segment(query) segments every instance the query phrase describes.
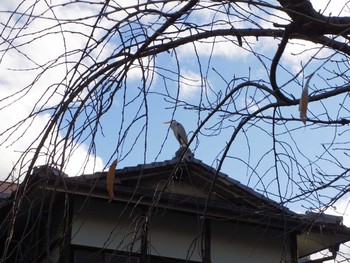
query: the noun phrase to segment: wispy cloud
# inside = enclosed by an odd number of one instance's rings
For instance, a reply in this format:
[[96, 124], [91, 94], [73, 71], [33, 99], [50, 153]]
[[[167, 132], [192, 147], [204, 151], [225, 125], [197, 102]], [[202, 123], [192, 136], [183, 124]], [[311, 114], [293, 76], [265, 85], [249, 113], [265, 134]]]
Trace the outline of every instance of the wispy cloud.
[[[4, 132], [10, 127], [42, 107], [47, 108], [58, 104], [61, 100], [66, 88], [64, 80], [70, 68], [70, 61], [78, 61], [79, 56], [77, 50], [81, 50], [85, 45], [86, 35], [90, 34], [88, 27], [78, 23], [69, 23], [58, 26], [55, 16], [68, 20], [78, 15], [82, 17], [94, 13], [93, 7], [87, 8], [77, 5], [72, 6], [72, 8], [56, 8], [51, 13], [43, 0], [34, 5], [33, 16], [45, 13], [32, 21], [22, 28], [20, 34], [15, 38], [17, 31], [4, 28], [2, 36], [8, 40], [1, 45], [2, 54], [7, 50], [0, 63], [1, 85], [0, 117], [1, 121], [0, 126], [1, 139], [0, 153], [2, 157], [2, 164], [0, 168], [0, 179], [4, 179], [9, 173], [12, 167], [23, 152], [30, 148], [29, 153], [21, 165], [23, 173], [37, 144], [30, 144], [41, 136], [41, 132], [47, 124], [50, 118], [49, 113], [40, 113], [34, 118], [29, 118], [28, 121], [12, 130]], [[70, 161], [65, 163], [65, 172], [72, 176], [82, 172], [81, 166], [85, 163], [85, 172], [91, 172], [103, 169], [103, 162], [101, 158], [95, 158], [86, 145], [80, 145], [73, 141], [73, 145], [68, 146], [65, 150], [71, 154]], [[25, 15], [21, 18], [17, 16], [2, 16], [1, 21], [11, 27], [20, 28], [25, 22]], [[37, 164], [44, 164], [49, 157], [43, 152], [38, 160]], [[50, 152], [55, 145], [52, 141], [46, 143], [44, 150]], [[11, 11], [17, 6], [19, 2], [11, 2], [6, 8]], [[50, 134], [59, 141], [63, 139], [63, 133]], [[53, 159], [59, 162], [58, 158], [62, 152], [60, 148]], [[26, 3], [33, 4], [29, 1], [24, 1], [21, 9], [27, 9]], [[51, 63], [55, 66], [46, 71], [42, 70]], [[20, 92], [11, 98], [3, 99], [17, 92]], [[70, 53], [70, 56], [60, 56], [66, 52]], [[18, 46], [17, 50], [12, 48], [13, 44]], [[11, 131], [14, 136], [7, 138]], [[81, 32], [81, 34], [75, 34], [71, 32]], [[17, 166], [17, 173], [20, 172]]]
[[311, 2], [313, 6], [316, 11], [320, 11], [323, 15], [329, 16], [327, 15], [337, 16], [341, 15], [342, 16], [348, 16], [350, 11], [350, 7], [349, 2], [348, 0], [339, 0], [335, 1], [323, 0], [312, 0]]
[[179, 94], [181, 99], [192, 99], [199, 96], [201, 91], [202, 87], [204, 87], [204, 81], [200, 75], [200, 74], [190, 71], [185, 71], [181, 73], [180, 86], [180, 94]]

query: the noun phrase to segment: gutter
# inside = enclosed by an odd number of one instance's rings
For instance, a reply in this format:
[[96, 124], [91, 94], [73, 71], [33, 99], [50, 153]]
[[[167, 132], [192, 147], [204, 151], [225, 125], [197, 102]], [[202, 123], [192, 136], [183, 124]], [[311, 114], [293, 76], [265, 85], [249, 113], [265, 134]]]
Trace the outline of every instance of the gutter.
[[322, 263], [326, 261], [335, 259], [337, 255], [337, 253], [339, 250], [339, 244], [333, 246], [328, 248], [329, 250], [332, 254], [331, 256], [326, 257], [313, 260], [309, 260], [302, 263]]

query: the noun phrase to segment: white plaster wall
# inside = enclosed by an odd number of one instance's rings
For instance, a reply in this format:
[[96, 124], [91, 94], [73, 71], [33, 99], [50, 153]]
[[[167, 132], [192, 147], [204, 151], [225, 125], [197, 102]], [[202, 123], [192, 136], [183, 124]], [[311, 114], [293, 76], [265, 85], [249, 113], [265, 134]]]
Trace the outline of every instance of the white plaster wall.
[[[124, 210], [124, 206], [113, 203], [109, 203], [105, 200], [91, 200], [83, 206], [82, 210], [80, 211], [83, 203], [83, 199], [74, 198], [74, 215], [72, 229], [72, 244], [95, 247], [102, 248], [116, 249], [118, 250], [138, 252], [140, 248], [139, 236], [136, 232], [138, 227], [137, 221], [141, 214], [141, 210], [133, 207], [132, 203], [129, 208]], [[134, 213], [130, 213], [132, 209]]]
[[[110, 204], [103, 200], [92, 200], [79, 212], [83, 199], [75, 199], [74, 208], [76, 217], [72, 227], [72, 244], [94, 247], [114, 249], [126, 251], [140, 252], [140, 239], [134, 239], [137, 226], [137, 218], [142, 214], [142, 210], [131, 206], [123, 212], [123, 205], [114, 203]], [[243, 263], [277, 263], [289, 261], [290, 256], [288, 240], [283, 239], [282, 232], [263, 227], [249, 226], [236, 222], [222, 221], [211, 219], [211, 255], [212, 263], [238, 262]], [[189, 214], [166, 211], [159, 212], [155, 210], [152, 217], [149, 221], [148, 251], [152, 255], [193, 260], [201, 262], [201, 240], [200, 231], [201, 222], [198, 216], [193, 216]]]
[[153, 218], [150, 223], [149, 239], [150, 243], [150, 253], [154, 255], [159, 255], [169, 257], [194, 260], [195, 261], [201, 261], [200, 248], [201, 236], [199, 236], [200, 230], [200, 222], [198, 217], [194, 216], [167, 211], [165, 214], [161, 214]]
[[211, 257], [213, 263], [237, 262], [244, 263], [272, 263], [289, 262], [290, 258], [290, 249], [289, 240], [285, 239], [281, 234], [282, 232], [271, 229], [264, 226], [250, 226], [244, 225], [238, 222], [218, 221], [216, 220], [211, 223]]

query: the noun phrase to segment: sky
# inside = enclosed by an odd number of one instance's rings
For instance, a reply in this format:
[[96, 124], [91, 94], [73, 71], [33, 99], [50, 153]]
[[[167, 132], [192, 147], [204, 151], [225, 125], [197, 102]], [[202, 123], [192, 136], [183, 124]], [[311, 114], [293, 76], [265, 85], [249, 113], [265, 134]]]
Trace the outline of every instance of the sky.
[[[216, 94], [227, 91], [227, 80], [248, 76], [253, 80], [267, 79], [267, 72], [258, 59], [268, 61], [262, 56], [256, 56], [244, 49], [253, 48], [259, 54], [273, 54], [279, 43], [279, 39], [247, 38], [243, 49], [223, 41], [224, 37], [217, 37], [215, 47], [203, 42], [197, 44], [195, 50], [193, 45], [185, 45], [178, 48], [175, 53], [166, 53], [156, 56], [156, 64], [159, 68], [149, 84], [148, 115], [139, 119], [139, 107], [143, 108], [142, 99], [139, 95], [141, 84], [141, 71], [137, 64], [128, 72], [127, 91], [120, 91], [101, 121], [101, 130], [96, 137], [96, 158], [87, 142], [82, 139], [73, 141], [74, 146], [68, 146], [68, 151], [73, 151], [64, 171], [71, 176], [105, 170], [113, 158], [119, 158], [119, 168], [172, 159], [179, 146], [168, 126], [162, 123], [175, 119], [183, 124], [190, 138], [207, 113], [178, 107], [175, 111], [170, 103], [166, 101], [163, 94], [167, 91], [175, 97], [178, 90], [176, 82], [180, 78], [179, 99], [198, 106], [200, 95], [208, 96], [209, 100], [214, 100]], [[85, 47], [86, 36], [95, 20], [88, 18], [100, 10], [98, 5], [70, 4], [60, 7], [55, 7], [54, 12], [50, 12], [50, 5], [55, 6], [63, 1], [39, 1], [33, 13], [39, 17], [31, 20], [18, 14], [12, 16], [10, 11], [15, 9], [19, 1], [6, 1], [0, 4], [0, 27], [2, 38], [0, 52], [0, 87], [1, 91], [0, 112], [0, 154], [2, 158], [0, 169], [0, 179], [4, 180], [10, 173], [22, 153], [30, 148], [28, 157], [23, 160], [23, 170], [19, 169], [18, 163], [12, 177], [16, 178], [25, 171], [26, 164], [35, 148], [35, 141], [42, 136], [42, 130], [49, 122], [52, 112], [50, 108], [59, 103], [68, 81], [65, 76], [69, 75], [70, 66], [81, 57], [79, 53], [71, 52], [67, 57], [59, 57], [63, 53]], [[260, 122], [255, 129], [246, 130], [240, 134], [222, 167], [223, 172], [258, 191], [262, 191], [271, 198], [276, 199], [276, 194], [269, 192], [269, 184], [276, 184], [276, 178], [268, 178], [273, 158], [272, 152], [266, 152], [271, 146], [270, 134], [266, 133], [265, 124]], [[293, 130], [293, 135], [286, 134], [283, 126], [277, 128], [281, 142], [279, 146], [286, 155], [293, 153], [282, 143], [294, 144], [301, 159], [304, 154], [313, 155], [315, 159], [326, 143], [333, 140], [342, 131], [336, 130], [305, 129], [300, 123], [293, 123], [287, 126]], [[201, 133], [190, 147], [197, 158], [215, 168], [232, 132], [237, 123], [226, 123], [227, 127], [216, 134], [209, 128], [217, 124], [220, 119], [218, 115], [207, 123]], [[290, 74], [297, 74], [306, 63], [314, 56], [325, 57], [333, 55], [328, 50], [315, 51], [311, 45], [301, 41], [294, 41], [287, 47], [281, 62], [290, 72], [280, 70], [279, 80], [282, 82], [290, 80]], [[349, 11], [345, 6], [346, 1], [325, 1], [315, 0], [311, 1], [315, 8], [325, 14], [339, 15], [348, 15]], [[247, 90], [245, 96], [237, 97], [236, 105], [247, 108], [247, 112], [251, 112], [263, 106], [263, 94], [256, 95]], [[116, 50], [117, 39], [111, 39], [104, 47], [94, 50], [91, 54], [101, 60]], [[298, 91], [302, 89], [305, 77], [321, 65], [313, 58], [310, 64], [295, 81]], [[213, 13], [208, 9], [204, 9], [190, 18], [201, 23], [210, 23], [213, 19]], [[57, 29], [44, 30], [57, 24], [54, 18], [59, 18], [66, 22], [76, 18], [84, 18], [84, 23], [62, 23], [61, 27], [68, 32], [62, 35]], [[347, 206], [350, 196], [344, 196], [336, 206], [337, 210], [328, 212], [347, 215]], [[19, 126], [15, 125], [34, 110], [43, 110], [35, 118]], [[287, 186], [281, 190], [284, 197], [291, 196], [298, 190]], [[311, 172], [311, 166], [305, 165], [302, 169], [297, 167], [291, 172], [297, 174]], [[334, 166], [328, 164], [330, 159], [324, 158], [322, 169], [326, 172], [333, 171]], [[51, 139], [63, 140], [65, 128], [51, 135]], [[298, 116], [298, 106], [286, 109], [291, 116]], [[24, 1], [20, 7], [20, 11], [26, 10], [33, 1]], [[37, 164], [45, 164], [48, 156], [43, 153], [39, 158]], [[219, 13], [214, 15], [217, 21], [228, 19], [225, 14]], [[294, 210], [303, 211], [309, 207], [291, 204]], [[246, 22], [238, 19], [234, 22], [237, 27], [246, 26]], [[314, 103], [309, 106], [315, 113], [322, 105]], [[144, 17], [144, 23], [154, 24], [154, 17]], [[248, 159], [256, 168], [247, 169], [245, 163]], [[324, 85], [319, 79], [312, 79], [312, 85]], [[104, 19], [104, 26], [112, 25], [116, 21]], [[43, 72], [43, 68], [52, 62], [55, 67]], [[103, 29], [94, 31], [96, 38], [103, 35]], [[287, 18], [280, 14], [280, 20], [275, 22], [285, 23]], [[123, 113], [123, 99], [133, 103], [127, 104]], [[129, 138], [118, 145], [124, 133]], [[11, 31], [3, 25], [10, 25], [18, 29]], [[131, 3], [127, 1], [117, 1], [122, 6]], [[181, 77], [176, 74], [177, 66], [181, 69]], [[262, 25], [272, 27], [268, 22], [261, 21]], [[44, 146], [52, 148], [53, 140]], [[28, 89], [35, 79], [35, 84], [27, 94]], [[53, 97], [48, 90], [56, 89]], [[91, 65], [92, 61], [84, 61], [86, 66]], [[144, 59], [143, 64], [155, 62]], [[195, 53], [200, 57], [200, 67]], [[344, 135], [338, 142], [345, 142]], [[128, 14], [120, 12], [121, 18]], [[128, 125], [132, 127], [131, 131], [127, 132]], [[169, 4], [168, 9], [177, 8]], [[84, 124], [83, 118], [77, 124]], [[148, 127], [143, 126], [146, 119]], [[135, 137], [140, 131], [142, 136]], [[57, 157], [63, 152], [58, 150]], [[72, 32], [83, 32], [78, 35]], [[257, 175], [255, 171], [263, 172]], [[14, 50], [13, 45], [19, 46]], [[26, 45], [20, 45], [29, 41]]]

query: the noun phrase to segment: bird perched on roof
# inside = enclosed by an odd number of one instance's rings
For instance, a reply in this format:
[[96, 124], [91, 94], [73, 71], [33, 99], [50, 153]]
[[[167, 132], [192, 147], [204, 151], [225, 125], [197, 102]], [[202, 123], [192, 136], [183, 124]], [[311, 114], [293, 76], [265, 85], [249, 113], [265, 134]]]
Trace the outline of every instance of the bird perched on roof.
[[176, 138], [179, 142], [182, 148], [183, 147], [187, 147], [188, 143], [187, 135], [185, 130], [182, 124], [181, 124], [175, 120], [173, 120], [169, 122], [165, 122], [164, 124], [170, 124], [170, 127], [173, 131]]

